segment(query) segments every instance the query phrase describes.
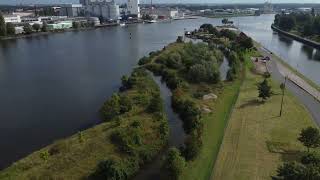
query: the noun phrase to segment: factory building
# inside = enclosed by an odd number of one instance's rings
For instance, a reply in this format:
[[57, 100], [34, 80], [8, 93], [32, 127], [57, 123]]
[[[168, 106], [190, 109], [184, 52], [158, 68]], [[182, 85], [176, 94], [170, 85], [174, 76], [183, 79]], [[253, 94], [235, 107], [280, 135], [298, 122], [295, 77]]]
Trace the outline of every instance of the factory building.
[[139, 18], [140, 17], [140, 13], [139, 0], [128, 0], [127, 6], [128, 14], [131, 15], [135, 15]]
[[91, 0], [81, 0], [80, 3], [84, 6], [84, 10], [86, 15], [98, 17], [102, 17], [105, 19], [114, 20], [118, 20], [118, 19], [120, 16], [120, 12], [119, 7], [115, 2], [114, 0]]
[[60, 16], [75, 17], [81, 16], [83, 14], [82, 12], [82, 8], [83, 8], [82, 4], [65, 4], [61, 6], [60, 11]]

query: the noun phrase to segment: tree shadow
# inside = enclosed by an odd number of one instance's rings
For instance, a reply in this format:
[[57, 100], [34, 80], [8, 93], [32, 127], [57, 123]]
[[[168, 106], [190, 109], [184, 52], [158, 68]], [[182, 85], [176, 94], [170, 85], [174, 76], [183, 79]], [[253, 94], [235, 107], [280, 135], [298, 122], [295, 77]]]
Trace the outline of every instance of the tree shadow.
[[281, 154], [281, 158], [283, 162], [289, 162], [296, 161], [300, 161], [300, 159], [301, 159], [304, 152], [295, 150], [288, 150], [282, 153]]
[[239, 109], [245, 108], [251, 106], [258, 106], [264, 104], [264, 102], [257, 99], [252, 99], [254, 100], [250, 100], [244, 103], [239, 106]]

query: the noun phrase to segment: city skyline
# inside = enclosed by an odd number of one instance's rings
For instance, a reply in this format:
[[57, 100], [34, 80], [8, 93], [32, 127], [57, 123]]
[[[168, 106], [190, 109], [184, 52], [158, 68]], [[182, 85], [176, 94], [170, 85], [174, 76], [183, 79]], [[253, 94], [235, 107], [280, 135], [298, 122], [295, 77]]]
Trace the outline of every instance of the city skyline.
[[[267, 1], [265, 0], [153, 0], [154, 3], [192, 3], [197, 4], [195, 3], [203, 4], [201, 3], [223, 4], [227, 4], [238, 3], [236, 4], [243, 3], [253, 3], [251, 4], [263, 3]], [[1, 0], [0, 4], [14, 5], [23, 4], [53, 4], [72, 3], [79, 3], [79, 0]], [[270, 2], [275, 3], [302, 3], [302, 1], [300, 0], [273, 0]], [[320, 3], [320, 1], [318, 0], [304, 0], [303, 3]], [[127, 1], [125, 0], [116, 0], [117, 3], [124, 3]], [[151, 0], [141, 0], [142, 3], [147, 3]]]

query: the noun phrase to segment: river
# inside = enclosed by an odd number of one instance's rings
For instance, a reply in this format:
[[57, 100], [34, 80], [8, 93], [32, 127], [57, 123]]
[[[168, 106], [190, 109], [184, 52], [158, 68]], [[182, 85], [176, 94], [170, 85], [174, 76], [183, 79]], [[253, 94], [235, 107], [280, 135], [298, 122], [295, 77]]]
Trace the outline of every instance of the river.
[[[196, 19], [176, 21], [169, 23], [145, 24], [131, 25], [127, 28], [115, 27], [79, 32], [69, 32], [23, 39], [4, 41], [0, 42], [0, 135], [1, 139], [0, 168], [6, 167], [14, 161], [25, 156], [29, 153], [42, 147], [56, 140], [70, 135], [100, 122], [97, 111], [108, 97], [119, 88], [121, 75], [130, 73], [132, 69], [137, 63], [139, 58], [151, 51], [161, 49], [167, 44], [176, 40], [177, 36], [183, 34], [184, 29], [192, 30], [204, 23], [221, 24], [221, 19], [211, 19], [201, 18]], [[319, 52], [298, 42], [289, 40], [272, 33], [270, 26], [273, 20], [273, 15], [264, 15], [259, 17], [246, 17], [232, 18], [242, 29], [256, 40], [286, 59], [293, 66], [298, 66], [298, 70], [320, 85], [320, 70]]]

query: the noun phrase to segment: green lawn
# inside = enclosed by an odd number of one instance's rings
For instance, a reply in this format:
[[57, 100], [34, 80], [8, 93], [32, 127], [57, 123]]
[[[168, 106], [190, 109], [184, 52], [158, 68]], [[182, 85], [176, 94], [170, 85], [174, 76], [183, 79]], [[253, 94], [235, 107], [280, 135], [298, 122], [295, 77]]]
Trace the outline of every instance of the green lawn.
[[258, 94], [257, 90], [256, 83], [261, 81], [262, 77], [248, 72], [245, 80], [241, 88], [240, 94], [228, 125], [214, 170], [211, 179], [218, 180], [246, 180], [271, 179], [271, 175], [274, 175], [278, 166], [284, 161], [295, 159], [299, 151], [306, 150], [297, 141], [298, 134], [300, 133], [301, 129], [310, 126], [315, 126], [315, 124], [305, 108], [287, 91], [284, 101], [284, 112], [282, 117], [279, 117], [279, 111], [281, 99], [279, 84], [272, 82], [273, 91], [275, 95], [265, 103], [260, 103], [257, 99]]

